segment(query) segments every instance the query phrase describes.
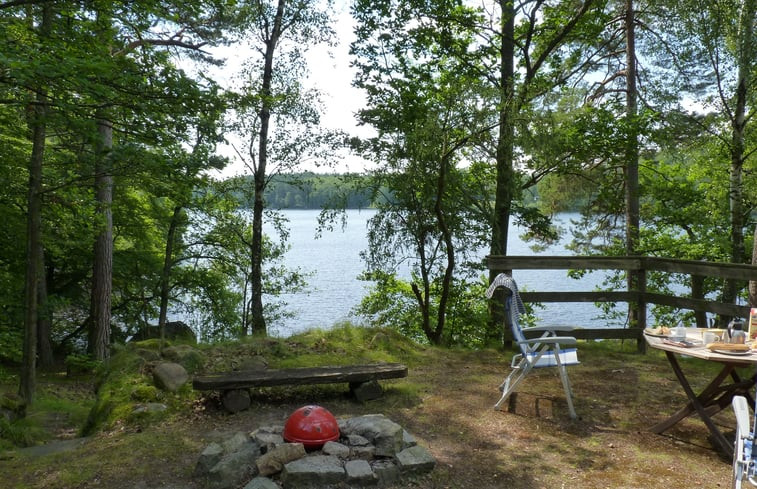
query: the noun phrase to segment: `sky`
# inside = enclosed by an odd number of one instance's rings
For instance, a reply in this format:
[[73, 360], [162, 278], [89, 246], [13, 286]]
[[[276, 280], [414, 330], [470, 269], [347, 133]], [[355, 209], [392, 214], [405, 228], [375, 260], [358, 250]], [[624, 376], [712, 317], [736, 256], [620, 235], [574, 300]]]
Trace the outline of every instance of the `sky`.
[[[362, 91], [351, 86], [355, 71], [349, 66], [349, 44], [354, 38], [353, 28], [354, 21], [349, 11], [349, 0], [335, 0], [335, 18], [333, 26], [336, 32], [337, 45], [332, 47], [314, 46], [309, 49], [307, 56], [310, 75], [306, 81], [307, 85], [314, 87], [321, 91], [325, 112], [321, 114], [322, 127], [329, 129], [340, 129], [352, 135], [367, 136], [371, 134], [371, 129], [364, 127], [358, 127], [354, 114], [365, 104], [365, 97]], [[226, 60], [223, 67], [210, 70], [213, 77], [222, 83], [230, 83], [233, 76], [238, 72], [246, 56], [241, 46], [232, 46], [222, 48], [213, 53]], [[214, 176], [224, 178], [245, 173], [245, 167], [232, 147], [221, 147], [218, 152], [230, 158], [233, 162]], [[332, 172], [361, 171], [367, 164], [356, 156], [348, 156], [341, 165], [331, 170]], [[303, 167], [303, 170], [323, 171], [313, 167]], [[236, 143], [237, 148], [245, 143]]]

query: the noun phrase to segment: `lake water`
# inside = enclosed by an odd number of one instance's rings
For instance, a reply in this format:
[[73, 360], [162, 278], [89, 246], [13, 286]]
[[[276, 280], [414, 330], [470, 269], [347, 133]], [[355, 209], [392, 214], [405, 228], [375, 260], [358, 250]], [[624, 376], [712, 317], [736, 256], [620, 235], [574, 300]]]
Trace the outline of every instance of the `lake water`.
[[[284, 299], [295, 314], [294, 318], [268, 325], [270, 334], [277, 336], [285, 336], [315, 327], [327, 328], [340, 321], [349, 320], [360, 322], [360, 318], [353, 317], [350, 312], [361, 300], [370, 284], [356, 279], [365, 267], [358, 254], [367, 247], [367, 221], [374, 214], [374, 210], [348, 210], [346, 227], [337, 226], [334, 231], [324, 232], [319, 239], [315, 239], [318, 210], [287, 210], [282, 213], [289, 221], [291, 250], [287, 254], [285, 262], [288, 267], [297, 267], [313, 274], [308, 280], [309, 286], [308, 292], [283, 295]], [[550, 291], [592, 290], [601, 283], [603, 275], [599, 273], [590, 274], [579, 281], [567, 278], [565, 270], [521, 270], [513, 274], [521, 290]], [[594, 328], [608, 327], [607, 321], [595, 319], [600, 311], [591, 303], [544, 303], [544, 309], [537, 309], [537, 317], [546, 324], [563, 325], [581, 325]], [[570, 255], [561, 243], [539, 253], [535, 253], [518, 236], [523, 231], [516, 226], [511, 226], [508, 248], [508, 255]], [[559, 216], [559, 222], [568, 227], [569, 220], [578, 216], [567, 214]]]

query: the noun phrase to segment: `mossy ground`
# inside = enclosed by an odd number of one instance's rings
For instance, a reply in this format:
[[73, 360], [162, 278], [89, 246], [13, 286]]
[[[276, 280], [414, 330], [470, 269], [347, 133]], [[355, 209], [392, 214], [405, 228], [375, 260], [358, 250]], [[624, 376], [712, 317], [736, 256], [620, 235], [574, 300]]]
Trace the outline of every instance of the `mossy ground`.
[[[685, 397], [664, 356], [656, 351], [638, 355], [635, 342], [579, 342], [580, 365], [570, 369], [578, 420], [569, 419], [559, 379], [552, 368], [537, 371], [523, 384], [513, 412], [496, 412], [491, 408], [498, 396], [497, 386], [509, 370], [510, 352], [445, 349], [416, 345], [390, 331], [340, 327], [330, 332], [316, 331], [286, 339], [259, 339], [202, 347], [208, 372], [229, 369], [253, 355], [264, 356], [271, 367], [328, 365], [379, 361], [402, 362], [409, 366], [408, 378], [382, 382], [386, 393], [381, 399], [362, 404], [347, 399], [343, 385], [293, 386], [253, 389], [252, 409], [229, 416], [220, 409], [217, 396], [188, 391], [172, 396], [168, 414], [158, 420], [114, 416], [82, 446], [62, 453], [39, 456], [6, 447], [0, 462], [4, 488], [117, 488], [200, 487], [190, 476], [198, 455], [206, 444], [238, 430], [249, 431], [263, 425], [282, 424], [294, 409], [313, 402], [324, 406], [338, 417], [381, 412], [404, 426], [437, 457], [438, 467], [423, 479], [403, 482], [399, 487], [448, 488], [661, 488], [726, 487], [730, 485], [730, 463], [712, 449], [704, 423], [692, 417], [659, 436], [648, 429], [685, 403]], [[64, 399], [57, 407], [40, 401], [29, 414], [32, 419], [46, 419], [52, 410], [67, 412], [68, 432], [39, 423], [48, 441], [82, 426], [94, 401], [91, 388], [93, 380], [53, 378], [40, 383], [40, 399]], [[121, 380], [116, 389], [119, 393], [110, 413], [128, 410], [123, 405], [138, 402], [134, 397], [151, 396], [147, 380]], [[684, 358], [681, 363], [694, 385], [701, 388], [718, 370], [715, 364]], [[733, 418], [729, 408], [715, 418], [725, 432], [732, 432]], [[1, 389], [15, 389], [12, 376], [5, 376]]]

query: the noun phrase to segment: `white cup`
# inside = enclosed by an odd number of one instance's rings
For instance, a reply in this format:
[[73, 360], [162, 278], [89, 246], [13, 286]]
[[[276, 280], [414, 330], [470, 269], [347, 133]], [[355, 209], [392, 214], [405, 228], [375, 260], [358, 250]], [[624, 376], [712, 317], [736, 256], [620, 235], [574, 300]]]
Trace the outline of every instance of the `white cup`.
[[714, 333], [712, 332], [704, 332], [703, 335], [703, 342], [705, 346], [712, 343], [718, 342], [720, 338]]

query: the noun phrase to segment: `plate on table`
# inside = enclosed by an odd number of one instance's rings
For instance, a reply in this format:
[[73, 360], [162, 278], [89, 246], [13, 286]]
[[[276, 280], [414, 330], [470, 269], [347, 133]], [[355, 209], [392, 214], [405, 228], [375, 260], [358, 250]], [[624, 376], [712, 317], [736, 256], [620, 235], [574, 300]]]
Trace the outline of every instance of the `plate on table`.
[[643, 330], [644, 334], [653, 337], [668, 338], [670, 334], [669, 328], [648, 328]]
[[714, 354], [715, 353], [732, 356], [747, 356], [752, 354], [752, 350], [727, 350], [713, 349], [711, 350]]

